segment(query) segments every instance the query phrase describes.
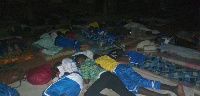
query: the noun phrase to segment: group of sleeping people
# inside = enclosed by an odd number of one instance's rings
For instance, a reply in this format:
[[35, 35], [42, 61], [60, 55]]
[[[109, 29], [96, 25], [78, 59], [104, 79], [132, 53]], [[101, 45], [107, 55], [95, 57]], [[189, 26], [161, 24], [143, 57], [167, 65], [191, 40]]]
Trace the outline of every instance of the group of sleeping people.
[[176, 86], [172, 86], [164, 84], [163, 84], [159, 81], [150, 80], [141, 76], [141, 75], [134, 71], [131, 67], [126, 64], [121, 64], [121, 62], [130, 62], [132, 58], [135, 58], [131, 55], [127, 55], [120, 58], [111, 58], [110, 56], [106, 55], [93, 55], [93, 52], [87, 50], [82, 52], [78, 52], [73, 55], [72, 54], [72, 58], [67, 58], [63, 59], [61, 63], [56, 65], [55, 70], [57, 70], [59, 78], [56, 80], [48, 87], [43, 91], [42, 95], [45, 96], [79, 96], [83, 88], [83, 85], [89, 85], [89, 82], [92, 81], [92, 85], [87, 87], [87, 91], [84, 94], [84, 96], [107, 96], [101, 93], [102, 90], [106, 88], [111, 89], [121, 96], [136, 96], [136, 94], [141, 94], [147, 96], [172, 96], [169, 94], [163, 94], [157, 93], [146, 88], [149, 88], [161, 90], [167, 90], [173, 92], [178, 96], [185, 96], [184, 92], [183, 87], [180, 83]]

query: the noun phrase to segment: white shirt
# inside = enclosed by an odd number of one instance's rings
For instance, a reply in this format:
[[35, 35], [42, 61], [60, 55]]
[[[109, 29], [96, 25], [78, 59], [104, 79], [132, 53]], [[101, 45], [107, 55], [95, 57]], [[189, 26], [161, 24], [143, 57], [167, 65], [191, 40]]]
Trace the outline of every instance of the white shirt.
[[69, 58], [66, 58], [62, 60], [62, 64], [61, 65], [56, 68], [58, 68], [60, 73], [59, 76], [59, 77], [63, 76], [65, 72], [72, 73], [70, 72], [78, 71], [77, 67], [76, 66], [75, 62], [71, 61], [73, 60]]

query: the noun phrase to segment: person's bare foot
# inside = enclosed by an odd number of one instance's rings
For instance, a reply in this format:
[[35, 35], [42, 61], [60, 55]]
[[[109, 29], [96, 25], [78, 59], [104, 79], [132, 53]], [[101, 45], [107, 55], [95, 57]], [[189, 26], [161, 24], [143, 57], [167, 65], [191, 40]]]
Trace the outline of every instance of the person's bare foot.
[[177, 90], [176, 88], [175, 92], [177, 95], [178, 96], [185, 96], [184, 89], [183, 91], [183, 87], [180, 83], [177, 87]]

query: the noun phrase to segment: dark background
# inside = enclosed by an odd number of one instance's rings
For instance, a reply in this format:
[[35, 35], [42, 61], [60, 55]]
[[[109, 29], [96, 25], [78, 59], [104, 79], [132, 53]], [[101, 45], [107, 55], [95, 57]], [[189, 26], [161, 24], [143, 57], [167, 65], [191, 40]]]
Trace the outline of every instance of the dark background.
[[[138, 21], [145, 18], [159, 18], [163, 19], [170, 20], [170, 23], [168, 23], [169, 28], [182, 30], [191, 31], [199, 30], [199, 15], [200, 11], [199, 7], [200, 5], [199, 0], [0, 0], [0, 27], [2, 28], [8, 26], [24, 24], [31, 26], [43, 26], [47, 24], [46, 22], [48, 21], [48, 24], [65, 24], [70, 23], [72, 19], [79, 19], [84, 17], [85, 21], [89, 19], [99, 21], [103, 20], [132, 19], [132, 21]], [[88, 13], [81, 17], [79, 13], [84, 13]], [[95, 18], [97, 19], [90, 19]]]

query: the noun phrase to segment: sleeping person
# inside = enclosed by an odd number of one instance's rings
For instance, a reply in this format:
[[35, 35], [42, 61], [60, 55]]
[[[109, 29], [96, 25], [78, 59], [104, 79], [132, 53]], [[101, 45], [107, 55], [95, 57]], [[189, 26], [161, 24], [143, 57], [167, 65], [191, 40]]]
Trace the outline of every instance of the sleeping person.
[[75, 64], [72, 60], [73, 59], [67, 58], [66, 58], [62, 60], [62, 64], [57, 64], [57, 70], [61, 73], [57, 74], [59, 75], [59, 79], [57, 80], [48, 87], [43, 91], [42, 96], [77, 96], [81, 93], [83, 86], [83, 80], [80, 74], [79, 74]]
[[[145, 88], [149, 88], [161, 90], [168, 90], [174, 92], [176, 95], [181, 96], [185, 96], [184, 92], [183, 87], [182, 85], [172, 86], [164, 84], [161, 83], [161, 82], [148, 79], [143, 77], [132, 69], [131, 67], [125, 64], [121, 64], [110, 57], [106, 55], [102, 56], [101, 56], [96, 59], [95, 60], [96, 63], [103, 68], [117, 75], [124, 84], [128, 90], [132, 92], [133, 93], [138, 94], [142, 94], [148, 96], [170, 96], [170, 94], [161, 94], [151, 91]], [[133, 60], [133, 55], [132, 58]]]
[[101, 67], [97, 65], [93, 59], [91, 59], [87, 56], [83, 54], [77, 54], [79, 55], [75, 55], [75, 60], [77, 65], [80, 69], [82, 78], [84, 79], [85, 84], [87, 84], [91, 81], [95, 82], [87, 89], [87, 90], [84, 95], [85, 96], [106, 96], [100, 93], [104, 88], [108, 88], [111, 89], [117, 93], [121, 96], [134, 96], [136, 95], [130, 92], [129, 92], [120, 79], [114, 74], [113, 74], [109, 71], [107, 71]]

